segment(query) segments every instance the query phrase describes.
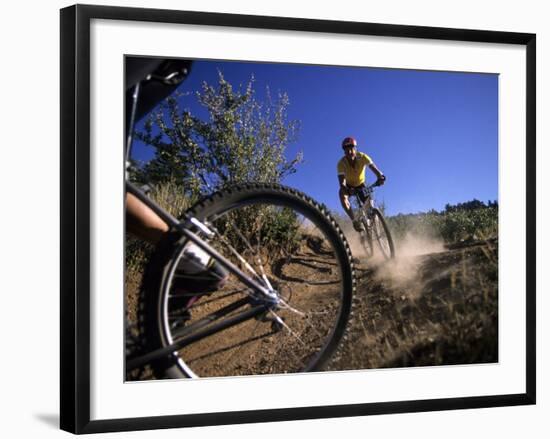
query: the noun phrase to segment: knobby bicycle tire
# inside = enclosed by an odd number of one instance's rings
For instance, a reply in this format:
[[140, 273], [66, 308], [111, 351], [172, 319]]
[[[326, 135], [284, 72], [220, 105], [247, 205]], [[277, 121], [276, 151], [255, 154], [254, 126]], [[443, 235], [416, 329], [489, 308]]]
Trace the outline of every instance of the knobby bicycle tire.
[[[381, 252], [385, 259], [393, 259], [395, 256], [395, 248], [392, 236], [386, 221], [382, 213], [378, 208], [374, 208], [373, 211], [373, 225], [372, 225], [375, 236], [375, 238], [378, 243]], [[385, 237], [388, 248], [384, 248], [384, 245], [381, 241], [381, 235], [377, 232], [376, 228], [376, 224], [377, 220], [381, 224]]]
[[[207, 223], [225, 221], [225, 228], [239, 213], [265, 212], [264, 217], [270, 219], [275, 214], [297, 222], [297, 242], [291, 241], [294, 255], [284, 254], [278, 259], [261, 248], [262, 239], [258, 239], [257, 250], [270, 260], [265, 276], [278, 287], [284, 306], [274, 312], [235, 326], [150, 363], [156, 378], [176, 378], [206, 376], [226, 376], [302, 372], [322, 370], [337, 348], [347, 328], [352, 306], [355, 281], [351, 252], [341, 230], [325, 208], [299, 191], [276, 184], [244, 184], [215, 193], [194, 205], [187, 214]], [[216, 303], [222, 308], [227, 305], [233, 292], [221, 291], [195, 297], [196, 303], [187, 309], [189, 322], [173, 324], [171, 303], [176, 298], [173, 283], [176, 261], [186, 242], [186, 238], [173, 233], [158, 245], [145, 270], [138, 308], [138, 319], [144, 350], [148, 352], [164, 347], [177, 340], [173, 334], [186, 330], [197, 313], [197, 319], [206, 319], [200, 313], [209, 313], [208, 318], [217, 312]], [[274, 229], [282, 235], [284, 240], [284, 230]], [[291, 215], [301, 215], [299, 221]], [[244, 338], [250, 334], [250, 341]]]

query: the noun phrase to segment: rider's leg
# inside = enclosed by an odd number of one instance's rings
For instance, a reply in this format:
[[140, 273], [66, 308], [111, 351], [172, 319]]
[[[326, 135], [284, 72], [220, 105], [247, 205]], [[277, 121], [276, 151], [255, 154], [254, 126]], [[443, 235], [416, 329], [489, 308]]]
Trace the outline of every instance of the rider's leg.
[[363, 232], [363, 227], [359, 220], [356, 220], [349, 200], [349, 196], [348, 192], [344, 189], [340, 187], [339, 194], [341, 203], [344, 210], [351, 220], [355, 230], [358, 232]]
[[[199, 293], [210, 292], [222, 287], [228, 277], [228, 273], [218, 262], [192, 243], [187, 243], [184, 252], [184, 257], [180, 258], [177, 269], [179, 278], [178, 287], [193, 292]], [[169, 230], [168, 225], [150, 208], [132, 194], [127, 193], [126, 216], [127, 228], [129, 232], [144, 240], [153, 244], [158, 243]]]
[[354, 221], [354, 216], [352, 208], [351, 210], [351, 205], [349, 200], [349, 196], [346, 190], [341, 187], [339, 191], [339, 196], [341, 203], [342, 206], [344, 210], [351, 220]]
[[169, 231], [168, 225], [152, 210], [135, 196], [131, 193], [127, 193], [126, 202], [126, 223], [128, 231], [141, 239], [153, 244], [158, 243], [165, 233]]

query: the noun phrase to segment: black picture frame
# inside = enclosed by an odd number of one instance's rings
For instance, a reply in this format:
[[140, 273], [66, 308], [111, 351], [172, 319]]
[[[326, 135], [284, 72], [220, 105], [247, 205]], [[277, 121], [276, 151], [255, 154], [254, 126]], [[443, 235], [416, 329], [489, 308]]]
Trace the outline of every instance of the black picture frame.
[[[63, 430], [75, 433], [89, 433], [263, 422], [413, 412], [536, 404], [536, 318], [535, 314], [536, 218], [535, 156], [536, 124], [536, 34], [335, 21], [166, 10], [76, 5], [61, 10], [61, 225], [61, 352], [60, 423]], [[525, 393], [488, 396], [307, 407], [216, 413], [186, 414], [167, 416], [96, 420], [90, 420], [90, 214], [90, 23], [92, 19], [121, 20], [296, 31], [458, 41], [511, 44], [526, 46], [526, 137], [527, 187], [526, 232], [526, 358]]]

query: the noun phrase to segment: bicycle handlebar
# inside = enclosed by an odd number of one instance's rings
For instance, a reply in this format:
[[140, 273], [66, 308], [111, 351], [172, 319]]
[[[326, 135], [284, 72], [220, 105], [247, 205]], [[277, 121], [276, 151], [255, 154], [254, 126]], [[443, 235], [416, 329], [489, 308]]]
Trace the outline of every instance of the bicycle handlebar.
[[348, 191], [349, 190], [351, 195], [355, 195], [362, 190], [371, 192], [375, 187], [381, 186], [381, 184], [377, 182], [375, 182], [375, 183], [361, 187], [354, 188], [350, 187], [348, 187]]
[[361, 193], [364, 197], [368, 197], [372, 198], [373, 196], [374, 188], [382, 185], [379, 179], [377, 181], [370, 185], [366, 185], [362, 187], [354, 188], [348, 188], [349, 192], [349, 195], [353, 196], [358, 198], [361, 202], [362, 204], [363, 200], [361, 198]]

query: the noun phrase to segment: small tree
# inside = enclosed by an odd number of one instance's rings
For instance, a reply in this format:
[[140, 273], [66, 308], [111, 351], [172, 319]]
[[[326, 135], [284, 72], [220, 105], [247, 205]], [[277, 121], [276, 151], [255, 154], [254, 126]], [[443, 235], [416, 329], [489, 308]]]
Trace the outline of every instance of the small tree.
[[296, 139], [300, 122], [288, 120], [289, 97], [284, 93], [278, 94], [277, 99], [273, 100], [268, 88], [264, 102], [257, 100], [253, 76], [244, 89], [235, 90], [219, 71], [217, 86], [203, 83], [202, 90], [196, 93], [197, 101], [207, 110], [208, 119], [204, 120], [186, 110], [181, 111], [178, 97], [170, 97], [161, 106], [159, 110], [148, 118], [143, 132], [137, 133], [137, 137], [147, 144], [155, 147], [155, 157], [139, 170], [139, 179], [155, 183], [170, 181], [180, 182], [183, 190], [193, 198], [225, 185], [248, 181], [279, 182], [286, 176], [296, 171], [296, 167], [302, 160], [301, 152], [290, 160], [285, 157], [286, 147]]
[[182, 96], [177, 94], [177, 97], [169, 97], [161, 105], [158, 111], [150, 115], [144, 124], [144, 131], [136, 133], [136, 137], [145, 143], [154, 147], [156, 156], [137, 171], [136, 180], [157, 185], [168, 182], [178, 187], [193, 198], [200, 194], [201, 190], [197, 177], [197, 170], [204, 168], [204, 151], [197, 142], [194, 130], [196, 119], [190, 112], [180, 110], [177, 98]]

